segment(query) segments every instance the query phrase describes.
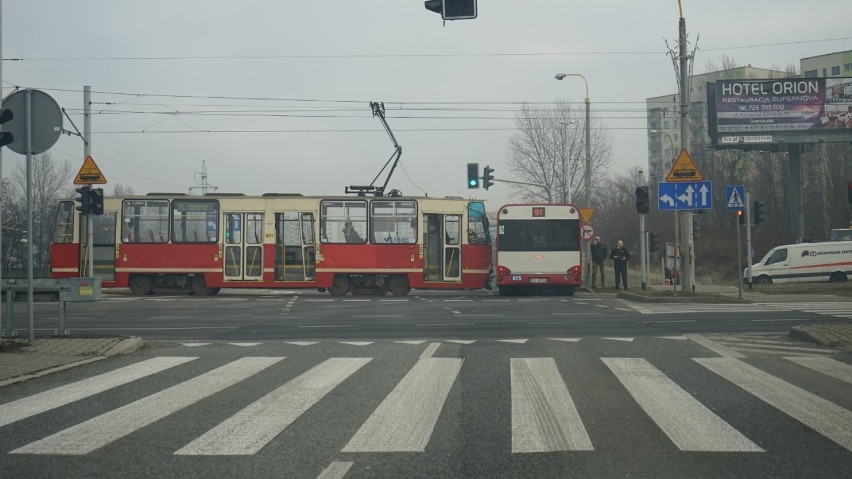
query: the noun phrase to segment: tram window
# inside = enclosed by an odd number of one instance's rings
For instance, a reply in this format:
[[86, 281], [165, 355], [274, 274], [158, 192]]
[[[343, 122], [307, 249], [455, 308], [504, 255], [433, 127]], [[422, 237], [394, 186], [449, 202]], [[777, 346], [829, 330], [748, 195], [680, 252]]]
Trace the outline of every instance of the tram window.
[[367, 236], [367, 206], [366, 201], [321, 201], [321, 238], [323, 243], [364, 243]]
[[73, 239], [73, 222], [75, 207], [73, 202], [69, 201], [64, 201], [59, 203], [59, 207], [54, 232], [53, 243], [71, 243]]
[[108, 213], [101, 215], [93, 215], [93, 244], [97, 246], [100, 245], [114, 245], [115, 241], [115, 213]]
[[389, 244], [394, 243], [411, 244], [416, 243], [417, 233], [417, 206], [415, 201], [398, 201], [374, 200], [371, 204], [370, 226], [371, 242], [378, 244]]
[[471, 244], [490, 244], [491, 242], [488, 221], [483, 202], [471, 202], [468, 206], [468, 242]]
[[124, 200], [122, 206], [122, 241], [126, 243], [164, 243], [168, 241], [168, 200]]
[[219, 212], [219, 203], [215, 200], [172, 200], [172, 241], [178, 243], [215, 243], [217, 239]]

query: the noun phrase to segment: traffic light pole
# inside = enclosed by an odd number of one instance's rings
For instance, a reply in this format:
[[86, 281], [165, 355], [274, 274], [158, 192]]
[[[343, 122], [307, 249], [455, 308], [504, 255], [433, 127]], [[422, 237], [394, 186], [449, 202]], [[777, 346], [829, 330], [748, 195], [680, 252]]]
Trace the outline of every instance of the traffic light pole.
[[751, 228], [751, 219], [752, 213], [750, 207], [751, 206], [750, 199], [750, 193], [745, 191], [746, 227], [746, 249], [747, 265], [749, 273], [748, 276], [748, 286], [751, 291], [753, 283], [751, 271], [752, 261], [752, 257], [751, 253], [752, 249]]
[[645, 214], [639, 214], [640, 230], [640, 268], [641, 290], [645, 291], [647, 287], [646, 274], [646, 260], [648, 256], [646, 239], [645, 222]]
[[[84, 86], [84, 159], [91, 156], [91, 136], [90, 91], [90, 86]], [[87, 231], [87, 240], [86, 244], [87, 250], [87, 277], [94, 278], [93, 263], [93, 224], [91, 212], [86, 215]], [[85, 201], [91, 201], [87, 197]]]

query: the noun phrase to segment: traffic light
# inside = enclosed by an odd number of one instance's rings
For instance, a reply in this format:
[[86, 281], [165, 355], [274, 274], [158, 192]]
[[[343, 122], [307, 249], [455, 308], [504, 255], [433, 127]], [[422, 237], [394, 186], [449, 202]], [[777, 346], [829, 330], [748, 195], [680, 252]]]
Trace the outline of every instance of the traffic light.
[[[5, 132], [0, 133], [0, 147], [10, 144], [14, 141], [14, 137], [12, 133], [3, 131]], [[0, 124], [4, 124], [13, 119], [14, 116], [12, 111], [8, 109], [2, 109], [0, 112]], [[852, 193], [849, 194], [852, 195]], [[849, 197], [852, 198], [852, 196]]]
[[482, 175], [483, 185], [484, 189], [488, 190], [493, 184], [494, 178], [493, 174], [494, 170], [487, 165], [483, 170], [483, 177]]
[[427, 0], [423, 3], [426, 9], [441, 14], [444, 20], [476, 19], [477, 15], [477, 0]]
[[701, 227], [700, 222], [700, 220], [701, 216], [697, 214], [693, 214], [692, 218], [693, 234], [693, 239], [699, 239], [701, 235], [700, 232]]
[[745, 220], [744, 211], [741, 209], [736, 211], [736, 213], [738, 220], [738, 224], [741, 226], [745, 225]]
[[763, 216], [763, 211], [762, 209], [765, 204], [757, 200], [754, 200], [753, 203], [752, 213], [753, 219], [753, 224], [756, 225], [764, 221]]
[[647, 186], [638, 186], [635, 191], [636, 199], [636, 210], [638, 214], [645, 214], [649, 213], [649, 190]]
[[90, 210], [91, 194], [90, 196], [91, 187], [87, 185], [76, 188], [76, 192], [79, 193], [79, 196], [75, 197], [75, 202], [79, 203], [79, 205], [75, 207], [77, 211], [84, 215], [90, 214]]
[[104, 199], [103, 188], [91, 188], [89, 192], [89, 210], [90, 214], [95, 215], [102, 215], [104, 212], [103, 205]]
[[848, 203], [851, 204], [852, 204], [852, 181], [851, 181], [847, 183], [848, 195]]
[[479, 174], [478, 176], [479, 168], [478, 163], [467, 163], [467, 185], [469, 189], [475, 189], [479, 188]]
[[648, 249], [650, 253], [656, 252], [659, 248], [659, 234], [650, 232], [648, 234]]

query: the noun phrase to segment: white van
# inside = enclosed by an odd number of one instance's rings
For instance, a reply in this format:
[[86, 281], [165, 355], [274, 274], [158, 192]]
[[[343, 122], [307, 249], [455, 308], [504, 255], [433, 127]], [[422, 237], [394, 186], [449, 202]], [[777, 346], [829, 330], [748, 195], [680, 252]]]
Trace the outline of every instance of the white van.
[[[834, 242], [806, 243], [779, 246], [771, 249], [759, 263], [752, 265], [752, 281], [756, 284], [762, 284], [796, 282], [819, 282], [823, 281], [838, 282], [845, 282], [852, 273], [852, 241], [832, 241]], [[748, 267], [744, 272], [744, 278], [748, 280]]]

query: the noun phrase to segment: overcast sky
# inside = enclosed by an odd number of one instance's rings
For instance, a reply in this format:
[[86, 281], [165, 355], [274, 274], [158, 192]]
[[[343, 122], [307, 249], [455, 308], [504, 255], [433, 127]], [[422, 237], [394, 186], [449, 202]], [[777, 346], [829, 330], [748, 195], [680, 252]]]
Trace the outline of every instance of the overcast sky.
[[[2, 0], [2, 82], [4, 98], [17, 87], [41, 89], [56, 99], [82, 131], [83, 85], [92, 89], [92, 155], [108, 181], [108, 194], [116, 183], [131, 187], [139, 194], [155, 191], [183, 192], [201, 183], [202, 162], [206, 162], [209, 183], [223, 192], [297, 192], [321, 195], [342, 194], [346, 185], [370, 183], [393, 152], [392, 142], [370, 110], [369, 101], [385, 103], [387, 120], [403, 150], [401, 165], [388, 185], [409, 195], [470, 195], [465, 186], [466, 162], [495, 167], [497, 179], [505, 172], [507, 140], [515, 133], [515, 111], [524, 102], [572, 101], [581, 109], [586, 92], [581, 78], [553, 79], [556, 72], [580, 73], [588, 79], [593, 114], [601, 117], [612, 134], [614, 173], [648, 164], [644, 99], [676, 92], [675, 76], [666, 44], [677, 47], [678, 0], [479, 0], [479, 19], [443, 23], [439, 15], [425, 10], [422, 0], [145, 0]], [[682, 0], [690, 41], [699, 43], [694, 73], [704, 73], [709, 62], [719, 65], [726, 56], [741, 65], [784, 69], [805, 57], [852, 49], [850, 0], [789, 1], [785, 0]], [[70, 160], [75, 173], [83, 161], [83, 143], [78, 137], [63, 135], [49, 153], [58, 161]], [[477, 191], [493, 208], [510, 199], [508, 187], [497, 183], [489, 192]], [[3, 175], [8, 177], [24, 157], [4, 150]]]

